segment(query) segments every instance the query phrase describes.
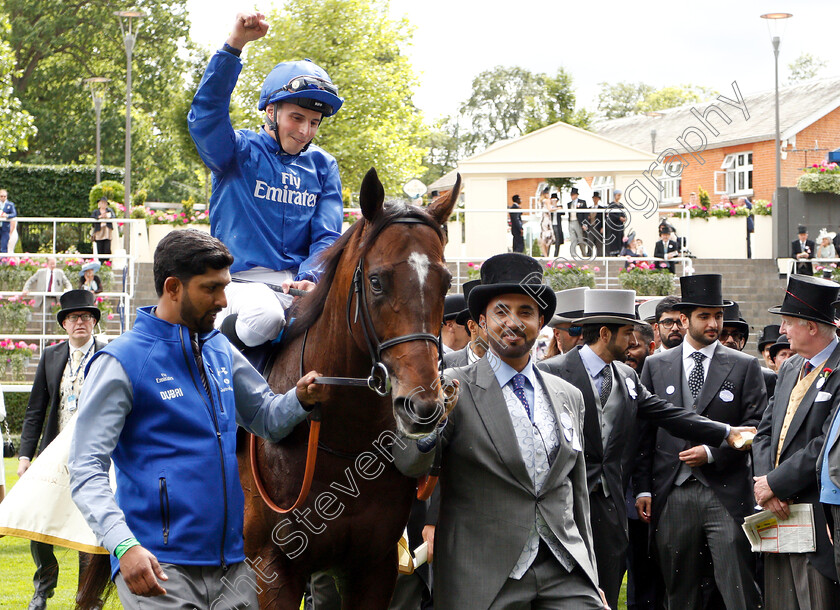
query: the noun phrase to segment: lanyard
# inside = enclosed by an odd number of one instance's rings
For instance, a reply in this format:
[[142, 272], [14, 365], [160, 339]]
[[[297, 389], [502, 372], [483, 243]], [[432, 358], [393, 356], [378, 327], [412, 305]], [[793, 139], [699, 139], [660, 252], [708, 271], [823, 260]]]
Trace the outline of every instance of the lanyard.
[[95, 342], [94, 340], [88, 350], [80, 360], [75, 372], [73, 371], [72, 364], [72, 359], [71, 357], [69, 363], [70, 373], [69, 377], [71, 382], [75, 380], [77, 375], [93, 349]]

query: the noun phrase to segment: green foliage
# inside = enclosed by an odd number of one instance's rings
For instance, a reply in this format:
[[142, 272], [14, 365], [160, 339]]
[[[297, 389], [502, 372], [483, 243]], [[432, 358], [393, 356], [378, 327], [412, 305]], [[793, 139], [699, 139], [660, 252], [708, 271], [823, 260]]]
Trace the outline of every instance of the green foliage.
[[[580, 266], [571, 262], [556, 261], [547, 263], [544, 273], [544, 281], [555, 291], [560, 291], [570, 288], [583, 287], [595, 288], [595, 277], [593, 272], [588, 265], [584, 265]], [[597, 271], [599, 270], [596, 266], [593, 270]]]
[[707, 100], [716, 95], [716, 91], [705, 87], [688, 84], [679, 86], [670, 86], [657, 90], [653, 87], [641, 82], [636, 83], [620, 82], [612, 85], [602, 81], [598, 105], [598, 112], [606, 119], [620, 118], [626, 116], [667, 109]]
[[618, 278], [621, 288], [627, 290], [634, 290], [638, 295], [651, 296], [666, 296], [672, 294], [674, 287], [674, 275], [666, 269], [658, 269], [640, 262], [640, 263], [619, 271]]
[[[711, 217], [720, 218], [725, 218], [753, 216], [772, 216], [772, 203], [765, 200], [752, 200], [752, 211], [745, 205], [737, 205], [730, 202], [723, 204], [719, 203], [711, 206], [708, 205], [708, 194], [702, 191], [700, 199], [700, 205], [684, 205], [680, 206], [688, 209], [690, 213], [690, 218], [702, 218], [707, 219]], [[706, 195], [704, 204], [702, 193]]]
[[13, 155], [13, 160], [34, 163], [94, 163], [95, 117], [89, 88], [83, 82], [85, 78], [100, 76], [112, 79], [106, 86], [101, 121], [102, 162], [106, 165], [122, 165], [124, 160], [126, 80], [126, 57], [118, 19], [112, 14], [116, 8], [137, 8], [148, 15], [140, 22], [134, 50], [132, 77], [132, 183], [138, 188], [147, 188], [157, 200], [184, 191], [177, 182], [185, 180], [193, 181], [192, 169], [181, 145], [171, 136], [174, 118], [170, 112], [174, 99], [184, 92], [184, 75], [190, 72], [192, 46], [188, 39], [189, 23], [185, 0], [139, 0], [123, 7], [109, 0], [54, 2], [46, 0], [3, 0], [3, 6], [8, 15], [11, 28], [7, 41], [15, 55], [19, 72], [12, 80], [15, 95], [21, 100], [23, 108], [35, 118], [38, 134], [31, 139], [28, 153]]
[[711, 205], [709, 193], [700, 185], [698, 185], [698, 199], [701, 207], [709, 208]]
[[[4, 397], [7, 416], [7, 420], [10, 430], [13, 435], [21, 433], [22, 425], [25, 412], [29, 398], [29, 393], [17, 392], [4, 392]], [[19, 443], [16, 443], [16, 447], [19, 448]]]
[[797, 187], [801, 192], [812, 193], [826, 192], [840, 194], [840, 175], [830, 174], [806, 174], [801, 175], [797, 182]]
[[[0, 184], [9, 191], [9, 199], [15, 202], [19, 216], [30, 216], [87, 217], [89, 213], [90, 190], [95, 181], [95, 168], [91, 166], [72, 166], [0, 165]], [[103, 166], [101, 173], [103, 179], [118, 181], [123, 179], [122, 170]]]
[[387, 192], [397, 192], [408, 179], [423, 173], [422, 162], [426, 130], [411, 98], [416, 80], [408, 59], [400, 49], [410, 43], [411, 32], [407, 21], [390, 19], [387, 2], [374, 0], [291, 0], [269, 18], [270, 29], [266, 37], [245, 47], [246, 62], [235, 95], [242, 107], [249, 109], [250, 127], [264, 123], [264, 117], [256, 111], [259, 92], [266, 75], [278, 62], [308, 57], [326, 70], [346, 101], [339, 113], [323, 122], [315, 142], [337, 158], [343, 183], [356, 190], [369, 167], [376, 167]]
[[819, 72], [827, 66], [827, 61], [816, 57], [809, 53], [802, 53], [798, 58], [788, 65], [789, 72], [788, 82], [793, 83], [800, 82], [812, 79], [818, 76]]
[[33, 299], [29, 299], [19, 296], [12, 296], [7, 298], [0, 297], [0, 332], [12, 334], [23, 334], [26, 328], [27, 322], [31, 318], [32, 308], [35, 303]]
[[10, 33], [11, 27], [6, 17], [0, 13], [0, 115], [2, 119], [0, 123], [0, 162], [8, 160], [11, 153], [28, 150], [29, 138], [36, 134], [37, 130], [34, 126], [34, 118], [24, 109], [21, 100], [13, 94], [12, 79], [21, 76], [21, 71], [17, 69], [13, 50], [6, 40]]
[[111, 180], [105, 180], [91, 188], [89, 195], [89, 212], [97, 208], [99, 200], [104, 196], [111, 202], [124, 203], [124, 199], [125, 191], [123, 183]]
[[543, 73], [533, 73], [525, 68], [499, 66], [481, 73], [473, 79], [471, 97], [460, 107], [460, 117], [462, 124], [471, 126], [460, 140], [463, 155], [468, 156], [497, 142], [519, 136], [560, 121], [584, 128], [589, 125], [590, 117], [586, 112], [575, 112], [575, 97], [572, 86], [572, 78], [561, 68], [554, 77]]

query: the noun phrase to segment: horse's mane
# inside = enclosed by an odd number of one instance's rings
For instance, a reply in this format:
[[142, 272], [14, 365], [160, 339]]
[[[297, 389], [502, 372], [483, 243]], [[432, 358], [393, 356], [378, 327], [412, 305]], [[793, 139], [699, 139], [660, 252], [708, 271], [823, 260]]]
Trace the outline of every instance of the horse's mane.
[[294, 322], [289, 328], [283, 343], [288, 342], [301, 335], [313, 325], [321, 316], [342, 255], [358, 233], [362, 235], [357, 257], [365, 257], [383, 229], [398, 219], [408, 218], [417, 220], [433, 229], [443, 242], [443, 235], [440, 225], [422, 208], [397, 202], [388, 202], [372, 224], [363, 217], [353, 224], [332, 246], [321, 253], [319, 261], [322, 270], [320, 279], [316, 288], [298, 301], [289, 313], [289, 317], [294, 318]]

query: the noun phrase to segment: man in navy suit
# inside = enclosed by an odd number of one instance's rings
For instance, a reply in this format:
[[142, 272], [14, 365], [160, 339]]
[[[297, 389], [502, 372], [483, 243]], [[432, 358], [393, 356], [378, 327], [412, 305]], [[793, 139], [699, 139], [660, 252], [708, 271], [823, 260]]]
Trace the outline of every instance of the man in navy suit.
[[15, 204], [8, 199], [8, 192], [4, 189], [0, 189], [0, 219], [3, 219], [0, 223], [0, 252], [8, 252], [8, 246], [12, 227], [9, 221], [17, 216]]
[[808, 239], [807, 226], [801, 225], [798, 228], [798, 239], [793, 241], [791, 245], [791, 257], [797, 260], [794, 273], [809, 276], [813, 275], [813, 270], [812, 263], [802, 261], [807, 261], [813, 258], [816, 247], [814, 241]]

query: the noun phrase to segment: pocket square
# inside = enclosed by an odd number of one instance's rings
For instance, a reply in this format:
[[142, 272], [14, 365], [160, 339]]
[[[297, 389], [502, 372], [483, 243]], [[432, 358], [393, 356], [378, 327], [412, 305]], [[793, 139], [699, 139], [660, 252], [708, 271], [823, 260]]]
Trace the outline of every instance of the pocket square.
[[815, 399], [815, 402], [819, 402], [823, 401], [830, 400], [832, 397], [831, 393], [822, 391], [819, 391]]

